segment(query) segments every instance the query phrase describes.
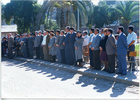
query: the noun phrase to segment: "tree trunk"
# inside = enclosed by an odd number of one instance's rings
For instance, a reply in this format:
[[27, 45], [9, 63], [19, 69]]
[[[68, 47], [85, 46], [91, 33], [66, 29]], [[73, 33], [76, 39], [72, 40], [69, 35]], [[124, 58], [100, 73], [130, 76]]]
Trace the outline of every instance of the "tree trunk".
[[64, 18], [63, 7], [61, 11], [60, 24], [60, 29], [64, 29], [63, 30], [65, 29], [65, 25]]

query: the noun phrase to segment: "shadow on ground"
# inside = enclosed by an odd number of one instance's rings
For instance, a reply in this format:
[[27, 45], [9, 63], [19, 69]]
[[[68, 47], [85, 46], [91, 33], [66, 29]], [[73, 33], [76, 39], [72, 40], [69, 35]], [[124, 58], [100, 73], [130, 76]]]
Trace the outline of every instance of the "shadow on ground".
[[[6, 61], [7, 62], [8, 62], [6, 66], [15, 66], [19, 68], [25, 68], [25, 71], [33, 71], [39, 73], [37, 74], [42, 74], [47, 76], [45, 77], [50, 77], [51, 80], [54, 80], [58, 78], [61, 78], [61, 81], [65, 81], [69, 79], [72, 79], [76, 73], [69, 71], [62, 71], [62, 69], [50, 67], [44, 66], [40, 64], [36, 64], [31, 62], [27, 62], [14, 60], [10, 60], [6, 58], [2, 58], [2, 62]], [[95, 78], [93, 77], [87, 78], [87, 76], [81, 75], [76, 83], [77, 84], [81, 85], [81, 87], [85, 87], [89, 85], [94, 85], [93, 88], [93, 90], [97, 90], [96, 91], [101, 93], [106, 91], [110, 89], [112, 89], [112, 94], [109, 95], [112, 97], [118, 97], [118, 96], [123, 94], [124, 93], [126, 89], [129, 85], [126, 85], [121, 83], [117, 83], [112, 81], [101, 79]]]

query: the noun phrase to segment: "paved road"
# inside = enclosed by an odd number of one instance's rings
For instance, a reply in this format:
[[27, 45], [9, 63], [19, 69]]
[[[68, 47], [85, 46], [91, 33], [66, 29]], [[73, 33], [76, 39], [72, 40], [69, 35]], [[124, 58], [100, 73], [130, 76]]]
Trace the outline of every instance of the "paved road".
[[83, 75], [60, 69], [45, 66], [21, 61], [14, 60], [10, 60], [6, 58], [2, 58], [2, 98], [26, 98], [24, 97], [33, 98], [66, 98], [64, 97], [71, 98], [75, 97], [78, 98], [132, 98], [137, 99], [139, 96], [139, 87], [135, 86], [132, 86], [121, 83], [115, 83], [115, 82], [102, 79], [98, 79], [93, 77], [83, 76]]

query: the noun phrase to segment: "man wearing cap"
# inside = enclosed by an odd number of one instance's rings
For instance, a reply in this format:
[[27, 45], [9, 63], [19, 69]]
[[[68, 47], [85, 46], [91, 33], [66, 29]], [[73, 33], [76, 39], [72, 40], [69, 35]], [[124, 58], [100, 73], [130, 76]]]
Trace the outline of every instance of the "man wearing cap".
[[43, 49], [44, 59], [45, 60], [47, 61], [47, 44], [46, 46], [47, 33], [45, 30], [43, 33], [44, 36], [43, 37], [42, 45], [41, 43]]
[[28, 33], [28, 43], [26, 44], [28, 44], [27, 48], [28, 46], [29, 58], [29, 59], [33, 59], [33, 47], [34, 43], [33, 38], [31, 35], [31, 33]]
[[14, 40], [11, 36], [11, 33], [9, 33], [8, 36], [8, 55], [10, 59], [13, 59], [13, 52]]

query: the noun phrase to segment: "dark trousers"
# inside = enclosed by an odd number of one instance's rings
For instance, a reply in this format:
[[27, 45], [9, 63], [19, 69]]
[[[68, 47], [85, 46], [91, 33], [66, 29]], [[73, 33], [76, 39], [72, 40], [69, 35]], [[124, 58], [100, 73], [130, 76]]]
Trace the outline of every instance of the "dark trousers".
[[8, 55], [10, 59], [13, 59], [13, 47], [8, 47]]
[[123, 74], [126, 74], [127, 72], [127, 68], [126, 55], [117, 55], [118, 62], [119, 72]]
[[[129, 51], [127, 51], [128, 61], [135, 61], [135, 57], [131, 57], [131, 58], [130, 60], [129, 52], [132, 51], [134, 52], [135, 50], [135, 45], [131, 45], [129, 48]], [[132, 67], [134, 70], [135, 66], [135, 63], [132, 63]], [[131, 67], [131, 64], [130, 65]]]
[[27, 58], [28, 56], [27, 50], [27, 46], [23, 46], [23, 57]]
[[65, 48], [65, 52], [66, 64], [69, 64], [69, 48]]
[[108, 55], [108, 67], [110, 72], [115, 72], [115, 54], [111, 54], [113, 55]]
[[40, 59], [43, 60], [44, 60], [43, 48], [44, 47], [40, 46]]
[[89, 50], [90, 62], [91, 67], [96, 67], [94, 65], [93, 56], [93, 52], [90, 47]]
[[95, 69], [100, 70], [101, 70], [101, 66], [100, 57], [100, 50], [94, 50], [92, 51], [93, 53], [93, 60]]
[[30, 59], [33, 59], [33, 47], [29, 48], [28, 47], [28, 51], [29, 55], [28, 55]]
[[65, 53], [65, 49], [60, 49], [61, 57], [61, 59], [62, 57], [61, 62], [65, 64], [66, 62]]
[[74, 65], [75, 61], [75, 48], [73, 47], [71, 48], [69, 48], [69, 55], [70, 59], [68, 60], [71, 61], [67, 64], [72, 65]]
[[36, 58], [39, 59], [40, 59], [40, 48], [38, 47], [36, 47]]

